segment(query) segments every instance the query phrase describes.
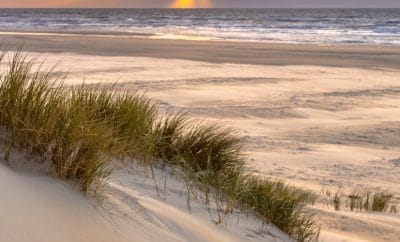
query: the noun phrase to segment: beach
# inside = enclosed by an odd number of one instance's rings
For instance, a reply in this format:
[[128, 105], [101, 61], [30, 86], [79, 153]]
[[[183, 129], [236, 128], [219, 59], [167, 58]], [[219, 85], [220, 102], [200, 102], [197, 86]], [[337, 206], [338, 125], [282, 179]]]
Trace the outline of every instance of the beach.
[[[68, 74], [65, 81], [66, 85], [85, 84], [115, 85], [123, 90], [139, 90], [159, 103], [163, 111], [170, 113], [184, 111], [193, 117], [201, 120], [222, 122], [238, 130], [245, 141], [245, 151], [249, 159], [246, 165], [249, 173], [273, 179], [281, 179], [290, 184], [321, 194], [324, 189], [348, 191], [358, 188], [380, 188], [395, 194], [395, 201], [400, 202], [400, 87], [400, 48], [395, 46], [349, 45], [305, 45], [223, 41], [155, 39], [147, 36], [78, 33], [4, 32], [0, 34], [0, 42], [14, 50], [21, 44], [30, 57], [36, 57], [38, 63], [46, 59], [45, 67], [57, 65], [56, 70]], [[400, 241], [400, 215], [387, 213], [337, 211], [321, 202], [311, 207], [320, 216], [322, 227], [321, 240], [328, 241]]]
[[17, 32], [1, 31], [0, 35], [3, 44], [23, 44], [25, 51], [44, 53], [58, 53], [62, 52], [100, 56], [123, 56], [146, 57], [168, 59], [176, 59], [215, 63], [247, 64], [254, 65], [310, 65], [336, 67], [392, 68], [397, 69], [400, 61], [400, 50], [397, 46], [347, 45], [340, 45], [292, 44], [283, 44], [225, 41], [208, 41], [201, 38], [192, 40], [172, 39], [157, 39], [158, 37], [151, 35], [130, 34], [107, 32], [94, 33], [85, 31], [77, 32], [66, 31], [62, 32]]

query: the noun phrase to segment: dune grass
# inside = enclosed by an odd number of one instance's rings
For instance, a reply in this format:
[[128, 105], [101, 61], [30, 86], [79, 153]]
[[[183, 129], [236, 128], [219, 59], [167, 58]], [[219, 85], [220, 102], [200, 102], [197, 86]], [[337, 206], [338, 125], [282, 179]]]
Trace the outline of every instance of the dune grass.
[[319, 227], [315, 223], [315, 214], [308, 212], [304, 210], [306, 204], [313, 203], [315, 199], [314, 195], [294, 187], [288, 186], [281, 182], [262, 179], [257, 177], [250, 176], [240, 182], [239, 189], [240, 190], [235, 192], [235, 197], [239, 202], [252, 208], [263, 217], [267, 219], [281, 229], [294, 237], [296, 240], [301, 241], [318, 240], [319, 232]]
[[374, 211], [378, 211], [383, 212], [388, 210], [390, 203], [391, 199], [393, 198], [393, 194], [384, 191], [380, 191], [374, 194], [373, 193], [372, 201], [370, 207], [371, 210]]
[[388, 211], [391, 204], [391, 201], [394, 195], [386, 191], [382, 191], [378, 189], [356, 189], [351, 192], [351, 194], [347, 195], [347, 207], [352, 211], [367, 211], [384, 212]]
[[55, 175], [64, 180], [77, 179], [86, 192], [94, 184], [99, 184], [103, 178], [107, 176], [106, 155], [104, 151], [109, 147], [114, 139], [112, 129], [102, 120], [91, 119], [92, 113], [91, 107], [75, 102], [75, 97], [65, 93], [61, 83], [63, 79], [59, 76], [54, 76], [51, 71], [32, 70], [33, 63], [26, 60], [20, 53], [16, 53], [9, 62], [7, 70], [4, 70], [1, 76], [0, 97], [0, 124], [6, 127], [9, 138], [9, 149], [15, 146], [40, 155], [48, 162], [53, 165]]
[[[335, 194], [331, 199], [332, 204], [336, 211], [345, 210], [362, 212], [363, 211], [387, 212], [397, 213], [397, 207], [393, 200], [395, 195], [387, 191], [383, 191], [377, 188], [376, 189], [364, 188], [357, 188], [348, 193], [345, 193], [339, 190]], [[329, 197], [333, 194], [330, 192], [325, 194]]]
[[[313, 195], [278, 181], [267, 180], [246, 174], [244, 166], [246, 160], [242, 150], [242, 140], [235, 131], [217, 123], [211, 124], [194, 120], [182, 113], [169, 116], [161, 114], [156, 103], [137, 92], [128, 92], [117, 89], [113, 86], [93, 87], [82, 85], [67, 88], [63, 86], [63, 78], [52, 70], [43, 70], [39, 67], [34, 69], [34, 63], [18, 52], [11, 56], [4, 51], [0, 56], [2, 67], [0, 77], [0, 125], [6, 128], [9, 151], [16, 148], [40, 155], [44, 161], [50, 164], [55, 175], [61, 179], [77, 181], [85, 192], [96, 191], [110, 172], [109, 163], [112, 157], [125, 158], [137, 161], [143, 165], [152, 167], [156, 161], [179, 167], [183, 170], [190, 188], [202, 191], [206, 197], [205, 201], [208, 205], [212, 196], [224, 214], [229, 214], [236, 208], [255, 212], [267, 222], [271, 222], [297, 240], [302, 241], [318, 240], [319, 228], [314, 214], [306, 212], [305, 206], [313, 200]], [[10, 152], [6, 152], [6, 159], [10, 159]], [[220, 217], [218, 223], [224, 218]]]

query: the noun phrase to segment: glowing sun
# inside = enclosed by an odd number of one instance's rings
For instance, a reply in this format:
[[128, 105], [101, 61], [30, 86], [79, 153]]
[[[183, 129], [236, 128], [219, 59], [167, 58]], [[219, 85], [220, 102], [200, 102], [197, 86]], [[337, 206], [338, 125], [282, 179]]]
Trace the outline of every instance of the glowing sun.
[[170, 7], [175, 8], [186, 8], [203, 7], [210, 7], [211, 5], [210, 0], [175, 0], [171, 5]]

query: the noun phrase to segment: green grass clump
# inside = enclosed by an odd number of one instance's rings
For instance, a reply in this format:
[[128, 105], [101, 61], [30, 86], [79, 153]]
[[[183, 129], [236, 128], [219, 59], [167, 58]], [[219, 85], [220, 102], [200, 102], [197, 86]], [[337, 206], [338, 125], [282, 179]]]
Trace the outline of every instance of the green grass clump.
[[101, 88], [99, 86], [89, 88], [84, 85], [72, 89], [72, 102], [82, 106], [86, 106], [90, 111], [92, 121], [93, 120], [104, 122], [113, 129], [114, 144], [112, 148], [113, 153], [125, 157], [129, 157], [139, 159], [143, 159], [148, 152], [154, 123], [157, 118], [158, 113], [157, 106], [149, 99], [135, 92], [130, 92], [118, 91], [112, 86], [108, 86]]
[[1, 74], [0, 99], [0, 125], [5, 126], [9, 137], [9, 151], [14, 146], [21, 148], [40, 155], [53, 166], [55, 175], [63, 179], [77, 179], [86, 192], [93, 184], [99, 184], [107, 174], [105, 150], [113, 139], [112, 129], [100, 120], [91, 119], [92, 111], [87, 105], [75, 102], [69, 95], [64, 93], [61, 83], [62, 79], [60, 76], [54, 76], [51, 71], [32, 70], [33, 62], [26, 61], [26, 57], [17, 51], [10, 61], [7, 69]]
[[160, 120], [156, 123], [154, 131], [153, 151], [156, 157], [168, 163], [182, 167], [188, 172], [191, 184], [196, 184], [203, 187], [205, 192], [208, 192], [210, 187], [226, 192], [228, 191], [234, 178], [243, 172], [244, 157], [241, 151], [242, 142], [235, 131], [226, 128], [218, 124], [208, 124], [188, 119], [185, 114], [177, 114]]
[[393, 203], [394, 194], [378, 189], [370, 189], [366, 188], [364, 189], [355, 189], [348, 194], [347, 195], [339, 190], [336, 193], [332, 200], [333, 205], [336, 211], [347, 209], [351, 211], [360, 211], [358, 212], [367, 211], [373, 211], [382, 212], [391, 211], [396, 207]]
[[390, 202], [390, 201], [393, 197], [393, 194], [391, 194], [387, 192], [381, 191], [382, 192], [378, 192], [373, 195], [373, 199], [371, 209], [373, 211], [378, 211], [382, 212], [387, 210], [389, 206]]
[[[38, 155], [51, 166], [55, 175], [64, 180], [76, 180], [85, 192], [96, 191], [110, 172], [109, 160], [114, 157], [136, 160], [143, 165], [152, 167], [156, 161], [166, 165], [176, 166], [183, 170], [190, 189], [203, 191], [207, 205], [213, 197], [220, 215], [230, 214], [235, 207], [253, 211], [260, 215], [266, 222], [271, 222], [294, 238], [300, 241], [309, 241], [318, 239], [319, 231], [314, 214], [306, 212], [305, 206], [313, 200], [313, 195], [277, 181], [271, 181], [251, 176], [246, 173], [244, 165], [246, 161], [242, 151], [243, 142], [235, 131], [217, 123], [212, 124], [193, 120], [183, 113], [170, 116], [162, 115], [155, 102], [136, 92], [129, 92], [118, 90], [113, 86], [94, 86], [81, 85], [68, 88], [63, 86], [63, 77], [54, 73], [53, 69], [45, 70], [36, 67], [20, 51], [9, 58], [8, 65], [0, 70], [0, 125], [6, 128], [8, 149], [6, 159], [10, 158], [11, 148], [19, 148]], [[3, 66], [7, 55], [4, 51], [0, 56], [0, 62]], [[383, 201], [376, 199], [376, 207], [380, 208]], [[224, 216], [220, 216], [217, 222], [222, 222]]]
[[313, 194], [295, 188], [278, 181], [272, 181], [246, 175], [244, 167], [245, 159], [242, 152], [242, 141], [235, 131], [216, 124], [207, 124], [189, 120], [183, 113], [163, 119], [157, 123], [155, 131], [157, 139], [155, 153], [159, 157], [167, 162], [184, 168], [188, 173], [189, 183], [204, 192], [206, 196], [206, 203], [208, 203], [211, 192], [217, 205], [225, 204], [225, 208], [218, 208], [221, 213], [216, 222], [221, 223], [224, 215], [231, 212], [235, 206], [255, 211], [267, 221], [272, 223], [299, 241], [312, 241], [317, 240], [319, 233], [319, 227], [316, 223], [316, 216], [305, 211], [305, 206], [313, 202], [315, 198]]
[[243, 158], [241, 152], [241, 141], [232, 131], [216, 124], [212, 125], [205, 125], [201, 123], [192, 123], [178, 138], [174, 144], [178, 160], [181, 161], [183, 166], [188, 167], [194, 172], [197, 172], [207, 170], [212, 170], [216, 172], [222, 172], [234, 169], [241, 166], [243, 162]]
[[250, 207], [269, 221], [289, 234], [299, 241], [308, 241], [317, 240], [319, 235], [319, 228], [315, 223], [315, 214], [306, 213], [304, 209], [306, 205], [312, 203], [315, 199], [314, 195], [294, 187], [288, 186], [281, 182], [277, 181], [272, 181], [250, 176], [244, 179], [240, 184], [236, 196], [240, 204], [244, 204]]
[[374, 211], [383, 212], [387, 211], [391, 203], [391, 199], [393, 198], [393, 194], [385, 191], [377, 190], [374, 191], [370, 189], [359, 189], [353, 191], [349, 196], [349, 206], [351, 211], [357, 210], [358, 211]]
[[242, 167], [244, 159], [241, 149], [242, 144], [241, 139], [234, 130], [226, 128], [219, 124], [208, 124], [188, 119], [185, 114], [180, 113], [176, 115], [165, 117], [157, 122], [154, 129], [154, 154], [165, 161], [180, 165], [195, 173], [206, 171], [224, 172], [228, 170], [236, 169]]
[[349, 203], [350, 211], [353, 211], [357, 209], [360, 211], [362, 210], [363, 206], [362, 207], [363, 201], [362, 195], [359, 191], [355, 190], [349, 195], [348, 194], [348, 199]]

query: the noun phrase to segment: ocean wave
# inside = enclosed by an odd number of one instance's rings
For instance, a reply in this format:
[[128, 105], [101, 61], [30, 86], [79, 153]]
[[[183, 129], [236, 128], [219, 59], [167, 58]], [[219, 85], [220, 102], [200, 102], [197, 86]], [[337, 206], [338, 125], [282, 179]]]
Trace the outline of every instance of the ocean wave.
[[280, 42], [291, 43], [310, 43], [331, 44], [342, 43], [353, 44], [380, 44], [399, 45], [400, 35], [400, 9], [317, 9], [302, 10], [286, 9], [227, 9], [197, 10], [145, 9], [19, 9], [1, 9], [0, 14], [0, 29], [26, 30], [39, 30], [44, 31], [48, 29], [53, 31], [78, 30], [92, 31], [131, 32], [149, 34], [161, 37], [166, 36], [179, 38], [196, 37], [200, 39], [215, 39], [245, 41]]

